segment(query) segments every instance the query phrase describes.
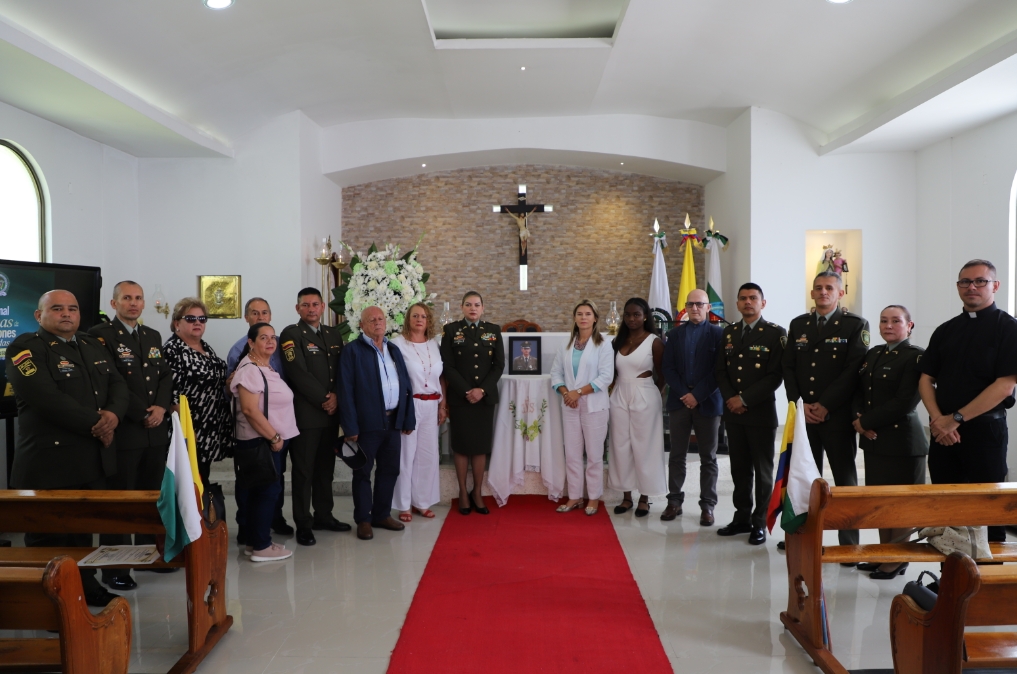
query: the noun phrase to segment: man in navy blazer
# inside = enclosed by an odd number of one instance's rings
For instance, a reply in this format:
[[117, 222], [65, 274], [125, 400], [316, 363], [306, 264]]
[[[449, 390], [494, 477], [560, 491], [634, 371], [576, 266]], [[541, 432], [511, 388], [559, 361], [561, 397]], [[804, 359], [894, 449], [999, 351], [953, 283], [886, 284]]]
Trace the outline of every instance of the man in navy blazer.
[[713, 511], [717, 503], [718, 464], [716, 458], [719, 425], [723, 404], [715, 373], [716, 354], [720, 347], [723, 329], [707, 321], [710, 305], [706, 291], [696, 289], [689, 293], [685, 307], [689, 320], [671, 330], [667, 336], [662, 365], [663, 375], [669, 387], [668, 401], [670, 443], [668, 504], [661, 516], [661, 520], [670, 521], [681, 515], [684, 494], [682, 490], [686, 475], [686, 459], [691, 433], [694, 428], [701, 461], [700, 474], [700, 525], [709, 526], [714, 523]]
[[[363, 310], [360, 321], [361, 335], [341, 351], [338, 390], [340, 423], [347, 440], [357, 442], [367, 457], [366, 465], [353, 472], [352, 485], [357, 536], [362, 540], [373, 539], [373, 526], [398, 532], [405, 526], [391, 516], [391, 507], [395, 485], [399, 474], [401, 445], [400, 433], [409, 434], [415, 430], [415, 416], [410, 379], [401, 352], [385, 338], [386, 316], [379, 307], [373, 306]], [[371, 483], [371, 472], [377, 462], [373, 494]]]

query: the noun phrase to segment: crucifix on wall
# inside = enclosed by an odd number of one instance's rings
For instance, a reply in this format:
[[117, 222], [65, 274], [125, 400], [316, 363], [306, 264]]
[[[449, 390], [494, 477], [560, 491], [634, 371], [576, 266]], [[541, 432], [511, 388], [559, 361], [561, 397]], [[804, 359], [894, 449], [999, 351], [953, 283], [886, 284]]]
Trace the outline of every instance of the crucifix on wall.
[[515, 219], [519, 232], [519, 252], [520, 290], [525, 291], [528, 287], [528, 267], [527, 260], [529, 232], [527, 225], [528, 215], [532, 213], [553, 212], [553, 206], [540, 204], [526, 204], [526, 185], [518, 185], [518, 201], [516, 205], [503, 206], [493, 206], [494, 213], [507, 213]]

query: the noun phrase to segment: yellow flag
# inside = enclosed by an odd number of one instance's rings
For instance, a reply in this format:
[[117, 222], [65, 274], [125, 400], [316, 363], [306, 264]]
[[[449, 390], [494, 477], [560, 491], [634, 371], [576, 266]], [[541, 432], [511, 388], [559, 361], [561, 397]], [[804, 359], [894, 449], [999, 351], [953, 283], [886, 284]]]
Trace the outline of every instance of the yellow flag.
[[694, 264], [693, 249], [694, 239], [690, 237], [685, 243], [685, 251], [683, 261], [683, 266], [678, 293], [675, 317], [684, 312], [687, 299], [689, 293], [697, 288]]
[[198, 468], [196, 440], [193, 428], [192, 418], [187, 400], [185, 396], [179, 395], [179, 414], [182, 430], [186, 441], [191, 467], [193, 482], [198, 487], [199, 497], [203, 496], [203, 486]]

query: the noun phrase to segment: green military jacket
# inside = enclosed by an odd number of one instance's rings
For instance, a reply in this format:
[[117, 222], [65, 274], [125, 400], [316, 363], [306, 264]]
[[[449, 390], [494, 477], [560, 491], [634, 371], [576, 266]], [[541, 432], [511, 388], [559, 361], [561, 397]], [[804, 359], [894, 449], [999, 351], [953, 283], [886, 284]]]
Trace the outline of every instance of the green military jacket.
[[337, 328], [319, 323], [320, 336], [308, 325], [301, 321], [285, 328], [280, 335], [280, 345], [283, 357], [283, 366], [287, 383], [294, 392], [294, 405], [297, 424], [300, 429], [326, 428], [339, 425], [339, 412], [329, 415], [321, 406], [329, 393], [337, 393], [337, 379], [339, 375], [339, 357], [344, 344]]
[[919, 456], [928, 454], [929, 448], [916, 408], [920, 400], [918, 385], [921, 374], [919, 363], [925, 350], [905, 340], [890, 352], [885, 345], [877, 346], [868, 351], [862, 363], [858, 376], [858, 386], [854, 401], [853, 409], [856, 414], [861, 414], [860, 421], [862, 428], [875, 431], [878, 437], [872, 441], [860, 435], [859, 443], [863, 450], [889, 456]]
[[[105, 347], [113, 364], [127, 384], [130, 400], [126, 414], [115, 431], [117, 450], [125, 450], [164, 446], [169, 443], [171, 423], [170, 409], [172, 405], [173, 379], [171, 367], [162, 354], [162, 340], [159, 332], [144, 325], [137, 325], [139, 341], [134, 340], [130, 329], [115, 317], [111, 322], [98, 324], [89, 330], [89, 334], [97, 338]], [[147, 409], [154, 405], [158, 405], [167, 411], [162, 424], [152, 429], [146, 429], [143, 424]]]
[[76, 333], [77, 348], [41, 328], [36, 332], [19, 335], [7, 349], [6, 374], [14, 390], [19, 417], [18, 436], [11, 476], [12, 487], [26, 489], [58, 489], [95, 480], [116, 473], [116, 443], [105, 449], [99, 440], [91, 435], [91, 429], [100, 419], [99, 410], [109, 410], [122, 420], [128, 409], [130, 395], [127, 384], [110, 361], [109, 354], [99, 341], [83, 332]]
[[788, 400], [794, 402], [801, 398], [804, 403], [820, 403], [830, 412], [830, 419], [850, 423], [851, 404], [857, 384], [857, 373], [869, 345], [869, 323], [863, 318], [838, 308], [828, 318], [828, 322], [820, 335], [815, 311], [793, 319], [788, 330], [788, 343], [783, 356], [783, 375]]
[[446, 381], [448, 406], [470, 406], [465, 396], [468, 390], [481, 387], [486, 393], [480, 404], [496, 405], [498, 401], [498, 382], [504, 372], [505, 356], [500, 326], [482, 320], [475, 328], [463, 319], [444, 326], [441, 348], [443, 371]]
[[751, 330], [747, 330], [741, 321], [726, 326], [722, 334], [722, 348], [718, 350], [716, 373], [716, 379], [724, 401], [736, 396], [741, 396], [747, 409], [744, 413], [734, 414], [724, 405], [723, 416], [725, 423], [776, 428], [778, 423], [775, 401], [775, 392], [782, 382], [782, 360], [787, 337], [784, 328], [760, 318]]

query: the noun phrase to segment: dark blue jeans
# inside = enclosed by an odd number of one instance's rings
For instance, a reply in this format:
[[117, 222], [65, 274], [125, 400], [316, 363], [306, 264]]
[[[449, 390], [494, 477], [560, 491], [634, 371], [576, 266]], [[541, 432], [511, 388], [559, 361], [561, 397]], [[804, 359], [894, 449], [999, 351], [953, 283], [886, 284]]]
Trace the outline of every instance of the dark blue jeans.
[[[247, 503], [248, 497], [247, 490], [241, 487], [239, 483], [235, 483], [235, 498], [237, 509], [235, 517], [238, 527], [238, 533], [243, 541], [247, 539]], [[284, 502], [285, 480], [286, 458], [290, 441], [286, 440], [283, 449], [279, 452], [281, 464], [279, 471], [279, 493], [272, 519], [284, 519], [282, 509]]]
[[[367, 457], [366, 464], [360, 469], [353, 472], [352, 487], [354, 502], [354, 519], [356, 523], [371, 523], [383, 521], [391, 516], [391, 508], [394, 490], [400, 470], [401, 441], [400, 431], [394, 429], [365, 432], [361, 433], [358, 438], [359, 445]], [[371, 472], [377, 463], [373, 492], [372, 495]]]
[[[252, 546], [254, 550], [261, 550], [271, 545], [271, 524], [282, 488], [282, 480], [258, 488], [242, 490], [238, 488], [235, 493], [238, 506], [237, 521], [246, 538], [246, 544]], [[283, 455], [290, 441], [286, 440], [281, 451], [272, 453], [277, 469], [282, 477]], [[259, 438], [246, 441], [238, 441], [237, 445], [242, 448], [256, 446], [264, 440]]]

